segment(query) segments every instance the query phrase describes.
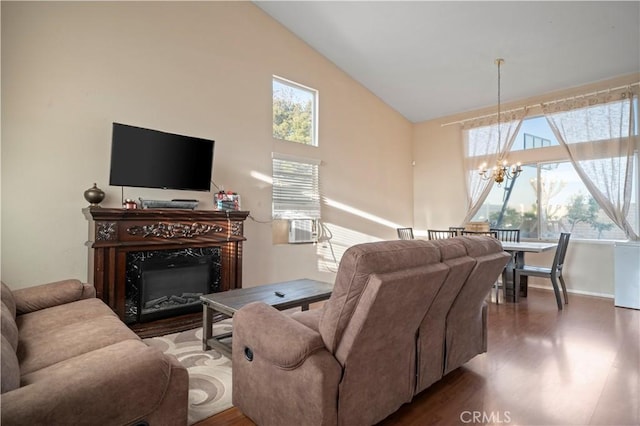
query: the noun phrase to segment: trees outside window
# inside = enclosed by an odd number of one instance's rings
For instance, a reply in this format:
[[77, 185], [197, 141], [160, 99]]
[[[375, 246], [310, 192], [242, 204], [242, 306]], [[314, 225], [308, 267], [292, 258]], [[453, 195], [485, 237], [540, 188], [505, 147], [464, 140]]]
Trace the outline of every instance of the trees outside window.
[[317, 113], [317, 91], [287, 80], [274, 76], [272, 85], [273, 101], [273, 138], [300, 143], [313, 146], [317, 146]]

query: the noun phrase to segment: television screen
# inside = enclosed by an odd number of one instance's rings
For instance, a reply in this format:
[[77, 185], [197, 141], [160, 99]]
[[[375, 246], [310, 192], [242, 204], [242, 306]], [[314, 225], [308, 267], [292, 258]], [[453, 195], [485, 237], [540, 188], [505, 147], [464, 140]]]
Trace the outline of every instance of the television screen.
[[117, 123], [113, 123], [110, 175], [109, 184], [113, 186], [123, 186], [204, 191], [210, 191], [214, 141], [205, 139], [174, 134]]

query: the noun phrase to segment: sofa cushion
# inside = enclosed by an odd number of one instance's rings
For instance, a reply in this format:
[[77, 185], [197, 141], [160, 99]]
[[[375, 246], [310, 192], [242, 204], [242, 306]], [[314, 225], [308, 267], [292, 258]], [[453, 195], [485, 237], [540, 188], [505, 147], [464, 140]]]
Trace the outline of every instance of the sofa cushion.
[[9, 311], [14, 318], [16, 315], [16, 304], [15, 299], [9, 287], [3, 282], [0, 283], [1, 289], [1, 300], [9, 309]]
[[319, 308], [303, 311], [296, 311], [291, 314], [291, 318], [292, 318], [315, 331], [319, 333], [319, 322], [324, 308]]
[[42, 333], [48, 333], [60, 327], [75, 323], [82, 322], [101, 316], [107, 316], [116, 317], [116, 314], [105, 304], [99, 299], [94, 298], [92, 299], [85, 299], [70, 303], [32, 312], [30, 313], [17, 316], [16, 322], [22, 339], [27, 339]]
[[334, 354], [345, 328], [352, 316], [361, 294], [367, 283], [371, 274], [378, 274], [423, 266], [434, 263], [440, 262], [441, 255], [439, 249], [430, 242], [422, 240], [401, 240], [397, 241], [385, 241], [361, 244], [349, 248], [342, 257], [331, 297], [326, 303], [319, 324], [319, 329], [328, 350]]
[[86, 286], [77, 279], [69, 279], [32, 287], [24, 288], [14, 291], [13, 293], [16, 303], [16, 312], [18, 315], [51, 307], [64, 304], [88, 297], [87, 291], [92, 291], [94, 286]]
[[2, 336], [6, 338], [8, 342], [15, 352], [17, 348], [18, 342], [18, 329], [15, 320], [11, 314], [9, 309], [4, 302], [0, 302], [1, 332]]
[[3, 335], [0, 344], [0, 364], [1, 386], [1, 393], [3, 393], [16, 389], [20, 386], [20, 370], [18, 361], [15, 350], [13, 349], [11, 345]]
[[122, 341], [131, 339], [140, 340], [138, 336], [115, 316], [103, 316], [51, 329], [49, 333], [41, 333], [31, 338], [24, 338], [21, 334], [17, 353], [21, 368], [21, 373], [24, 375], [76, 356]]

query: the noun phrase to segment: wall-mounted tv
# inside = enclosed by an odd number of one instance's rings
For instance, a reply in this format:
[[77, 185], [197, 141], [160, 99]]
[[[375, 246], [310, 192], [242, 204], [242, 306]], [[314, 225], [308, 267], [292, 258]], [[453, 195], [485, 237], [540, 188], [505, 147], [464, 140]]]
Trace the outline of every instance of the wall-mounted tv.
[[201, 191], [210, 191], [211, 183], [214, 141], [206, 139], [180, 135], [128, 125], [113, 122], [110, 176], [109, 184], [113, 186], [122, 186], [156, 188]]

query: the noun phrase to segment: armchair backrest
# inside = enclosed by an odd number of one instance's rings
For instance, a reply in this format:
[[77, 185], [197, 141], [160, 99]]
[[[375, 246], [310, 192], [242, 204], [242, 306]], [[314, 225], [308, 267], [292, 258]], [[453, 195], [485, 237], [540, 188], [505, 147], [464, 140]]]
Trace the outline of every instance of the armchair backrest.
[[[339, 416], [338, 424], [375, 424], [413, 398], [416, 380], [416, 336], [422, 320], [449, 273], [449, 267], [441, 261], [440, 250], [428, 241], [404, 241], [398, 240], [354, 246], [343, 255], [332, 296], [327, 302], [318, 328], [326, 345], [344, 369], [338, 396]], [[363, 411], [364, 406], [372, 408]]]
[[360, 244], [349, 248], [342, 257], [336, 277], [332, 294], [329, 300], [325, 303], [319, 325], [319, 331], [327, 348], [331, 353], [335, 353], [347, 325], [351, 319], [362, 294], [372, 275], [378, 275], [401, 270], [406, 270], [440, 263], [440, 251], [431, 242], [420, 240], [397, 240]]
[[510, 255], [503, 251], [501, 242], [493, 237], [484, 236], [482, 237], [460, 237], [460, 241], [466, 246], [467, 254], [476, 259], [476, 264], [453, 302], [447, 315], [446, 326], [444, 373], [445, 374], [459, 367], [479, 353], [487, 352], [486, 321], [486, 305], [484, 301], [491, 288], [509, 260]]
[[444, 369], [446, 318], [453, 303], [476, 263], [476, 259], [468, 256], [466, 247], [459, 238], [432, 241], [440, 249], [442, 262], [450, 268], [450, 272], [428, 310], [420, 325], [417, 342], [418, 362], [417, 380], [415, 393], [417, 394], [442, 378]]

